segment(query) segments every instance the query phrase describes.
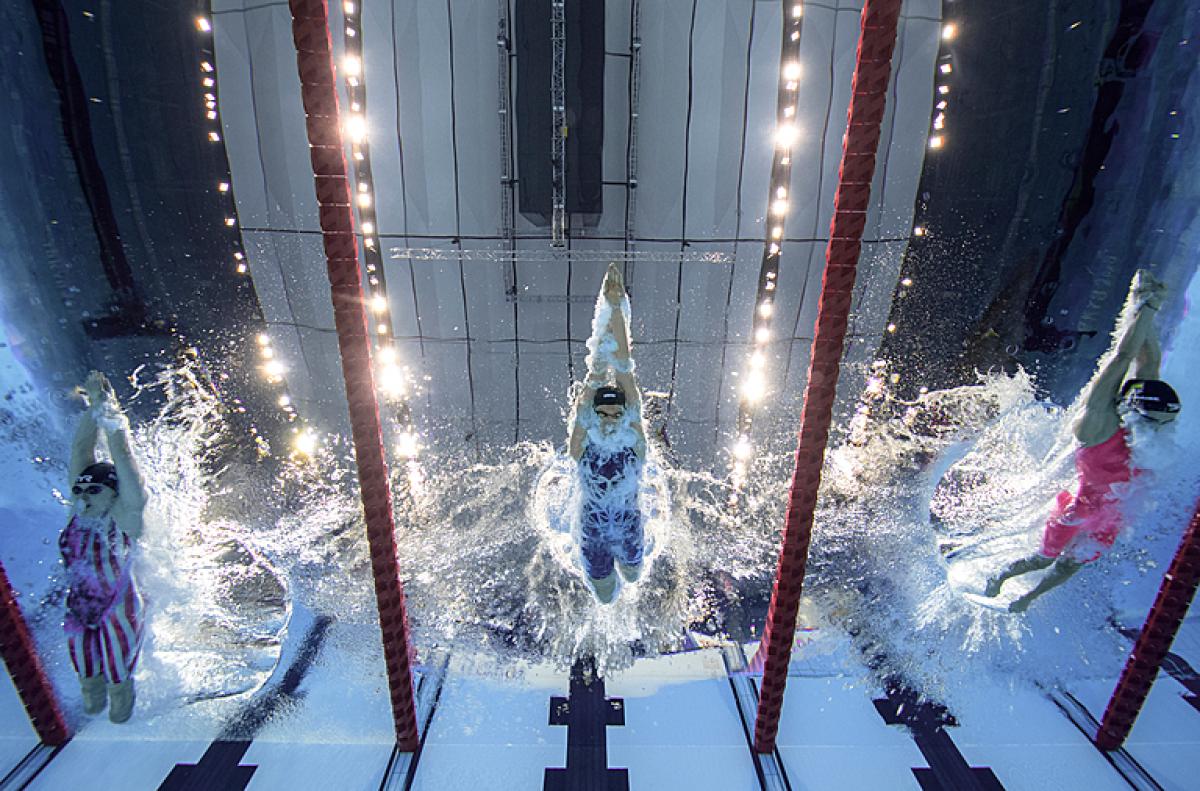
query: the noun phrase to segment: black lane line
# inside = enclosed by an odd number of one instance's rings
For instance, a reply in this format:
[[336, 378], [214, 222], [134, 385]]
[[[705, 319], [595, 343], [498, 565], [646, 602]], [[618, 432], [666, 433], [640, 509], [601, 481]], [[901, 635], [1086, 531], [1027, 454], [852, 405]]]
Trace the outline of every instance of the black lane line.
[[1043, 687], [1042, 691], [1046, 696], [1066, 717], [1118, 774], [1134, 789], [1154, 791], [1164, 791], [1163, 787], [1128, 752], [1124, 747], [1111, 751], [1103, 750], [1097, 747], [1094, 740], [1099, 729], [1099, 723], [1087, 708], [1069, 692], [1061, 689], [1047, 689]]
[[88, 101], [81, 74], [73, 53], [67, 13], [60, 0], [32, 0], [40, 31], [42, 48], [48, 75], [57, 92], [63, 135], [78, 173], [79, 187], [91, 215], [100, 261], [108, 284], [113, 291], [120, 313], [113, 318], [111, 330], [130, 331], [141, 325], [145, 318], [145, 308], [121, 239], [121, 233], [105, 175], [96, 150]]
[[[448, 46], [447, 50], [450, 90], [450, 113], [452, 154], [454, 181], [454, 213], [455, 235], [452, 240], [458, 252], [457, 258], [463, 314], [464, 334], [469, 337], [471, 333], [471, 325], [469, 313], [469, 303], [466, 293], [465, 273], [463, 259], [463, 245], [461, 235], [461, 191], [457, 128], [455, 61], [455, 44], [453, 26], [452, 0], [446, 0]], [[476, 386], [473, 375], [472, 352], [472, 345], [468, 343], [465, 348], [467, 378], [471, 418], [471, 437], [474, 441], [477, 460], [481, 460], [482, 454], [478, 428], [476, 400]]]
[[760, 787], [763, 791], [779, 789], [783, 791], [793, 791], [777, 745], [769, 755], [760, 754], [754, 747], [754, 728], [759, 698], [758, 686], [746, 673], [748, 663], [740, 646], [727, 642], [720, 650], [742, 729]]
[[[1165, 656], [1160, 669], [1165, 672], [1187, 689], [1190, 694], [1185, 694], [1181, 697], [1200, 714], [1200, 674], [1184, 658], [1173, 652], [1168, 652]], [[1118, 627], [1121, 634], [1136, 643], [1141, 630], [1122, 627]]]
[[912, 772], [924, 791], [1003, 791], [1004, 787], [991, 769], [986, 767], [971, 767], [952, 740], [945, 728], [957, 726], [957, 721], [945, 706], [922, 697], [919, 693], [892, 679], [885, 679], [886, 698], [873, 700], [874, 705], [887, 725], [905, 725], [928, 764], [928, 768], [913, 768]]
[[[677, 267], [677, 285], [675, 298], [674, 337], [678, 341], [682, 312], [682, 293], [683, 261], [682, 256], [690, 245], [687, 239], [688, 186], [690, 170], [690, 138], [693, 116], [695, 83], [694, 76], [694, 58], [695, 34], [698, 0], [693, 0], [692, 4], [689, 31], [687, 81], [688, 79], [687, 109], [684, 136], [684, 164], [681, 209], [680, 249], [681, 257]], [[678, 359], [678, 344], [673, 344], [670, 379], [665, 414], [667, 420], [672, 416], [676, 386]]]
[[566, 768], [545, 768], [543, 791], [629, 791], [628, 768], [607, 768], [606, 727], [624, 725], [624, 704], [621, 698], [606, 699], [603, 679], [597, 676], [594, 659], [588, 657], [575, 661], [570, 674], [570, 692], [568, 698], [552, 697], [550, 702], [549, 725], [564, 725], [568, 727]]
[[65, 748], [73, 740], [69, 738], [64, 744], [52, 747], [43, 743], [39, 744], [29, 751], [16, 766], [0, 779], [0, 789], [16, 788], [20, 791], [28, 787], [33, 781]]
[[244, 791], [257, 767], [240, 765], [256, 734], [284, 706], [304, 698], [298, 689], [321, 649], [333, 620], [330, 616], [318, 616], [306, 634], [295, 659], [278, 684], [260, 692], [232, 719], [226, 724], [197, 764], [177, 764], [159, 787], [158, 791], [208, 791], [215, 788], [224, 791]]

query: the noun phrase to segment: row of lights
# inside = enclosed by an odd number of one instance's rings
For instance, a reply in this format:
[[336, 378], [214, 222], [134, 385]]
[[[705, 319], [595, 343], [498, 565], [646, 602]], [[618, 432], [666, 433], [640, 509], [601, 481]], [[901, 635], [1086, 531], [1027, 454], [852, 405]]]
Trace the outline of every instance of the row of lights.
[[[935, 102], [932, 115], [930, 135], [928, 145], [933, 151], [943, 148], [946, 142], [946, 117], [948, 108], [950, 89], [948, 77], [954, 72], [951, 53], [943, 47], [938, 56]], [[941, 40], [945, 43], [954, 41], [958, 35], [958, 26], [951, 21], [943, 25], [941, 32]], [[918, 220], [912, 230], [912, 237], [921, 238], [928, 236], [928, 229]], [[900, 279], [899, 285], [903, 288], [898, 293], [898, 297], [903, 298], [914, 282], [910, 276]], [[895, 334], [898, 329], [896, 324], [890, 322], [886, 327], [886, 333]], [[894, 384], [899, 382], [899, 374], [892, 373], [889, 380]]]
[[[315, 435], [300, 421], [284, 380], [286, 366], [275, 351], [270, 336], [263, 330], [256, 335], [256, 343], [260, 369], [268, 383], [277, 386], [276, 400], [286, 419], [292, 426], [294, 448], [299, 454], [307, 456], [316, 450]], [[210, 39], [201, 48], [199, 71], [206, 119], [209, 123], [205, 130], [207, 141], [219, 145], [222, 141], [217, 98], [218, 89], [214, 47]], [[217, 192], [226, 198], [227, 213], [224, 219], [224, 226], [232, 230], [237, 229], [236, 203], [232, 196], [231, 176], [227, 175], [217, 183]], [[238, 241], [232, 254], [232, 262], [236, 273], [250, 279], [249, 268], [239, 231], [235, 231], [238, 235]], [[209, 37], [213, 31], [211, 20], [206, 15], [195, 18], [196, 28], [202, 36]], [[251, 426], [250, 431], [256, 445], [264, 454], [268, 452], [268, 445], [255, 426]], [[238, 406], [239, 411], [245, 411], [244, 407]]]
[[789, 18], [784, 26], [773, 155], [768, 202], [767, 232], [758, 281], [752, 332], [753, 343], [744, 367], [740, 373], [738, 391], [740, 404], [736, 439], [732, 448], [732, 476], [736, 485], [744, 481], [748, 462], [753, 452], [750, 434], [755, 409], [767, 393], [766, 363], [768, 345], [772, 336], [772, 323], [785, 221], [790, 210], [790, 190], [792, 162], [792, 149], [801, 135], [796, 120], [796, 100], [801, 72], [799, 49], [803, 6], [797, 2], [791, 7]]
[[[936, 100], [928, 144], [929, 148], [935, 150], [943, 148], [946, 142], [945, 122], [950, 90], [949, 77], [953, 72], [953, 67], [951, 54], [944, 50], [939, 54], [936, 81]], [[958, 30], [955, 23], [947, 23], [942, 28], [941, 37], [944, 43], [952, 41], [957, 37]]]
[[374, 320], [375, 340], [376, 379], [382, 395], [393, 407], [400, 430], [396, 446], [396, 453], [404, 459], [414, 459], [419, 453], [421, 445], [413, 426], [411, 412], [407, 399], [411, 377], [410, 368], [401, 366], [393, 342], [393, 325], [378, 234], [376, 208], [373, 189], [366, 105], [367, 99], [365, 81], [360, 0], [343, 0], [344, 50], [342, 68], [350, 109], [344, 127], [345, 136], [350, 142], [355, 174], [355, 197], [363, 243], [363, 254], [367, 283], [365, 298]]

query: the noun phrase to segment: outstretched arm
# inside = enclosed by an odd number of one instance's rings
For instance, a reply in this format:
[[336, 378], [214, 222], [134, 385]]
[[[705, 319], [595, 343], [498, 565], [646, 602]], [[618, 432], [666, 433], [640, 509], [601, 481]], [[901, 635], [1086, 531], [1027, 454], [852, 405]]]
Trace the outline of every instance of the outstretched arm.
[[145, 485], [133, 453], [129, 433], [129, 423], [121, 408], [112, 386], [104, 375], [94, 371], [89, 378], [89, 394], [93, 394], [91, 400], [95, 423], [105, 431], [117, 476], [119, 489], [118, 500], [122, 507], [133, 513], [140, 514], [146, 504]]
[[637, 417], [630, 425], [640, 438], [635, 449], [639, 456], [644, 458], [646, 446], [645, 432], [642, 411], [642, 400], [635, 374], [635, 367], [631, 354], [631, 345], [625, 311], [621, 307], [626, 297], [623, 281], [619, 267], [615, 263], [610, 265], [605, 284], [605, 296], [613, 305], [609, 328], [616, 342], [616, 349], [613, 353], [613, 368], [617, 386], [626, 394], [626, 410], [632, 410]]
[[571, 457], [577, 461], [582, 458], [586, 437], [586, 429], [579, 419], [582, 410], [590, 408], [595, 394], [595, 388], [589, 384], [583, 387], [576, 398], [571, 414], [571, 421], [569, 427], [569, 441], [568, 450]]
[[95, 447], [97, 436], [97, 427], [92, 414], [89, 410], [81, 416], [73, 439], [69, 469], [68, 489], [74, 485], [79, 476], [85, 468], [96, 462]]
[[116, 468], [119, 484], [119, 502], [131, 511], [140, 512], [145, 508], [146, 500], [144, 480], [137, 465], [131, 446], [128, 421], [121, 414], [120, 423], [105, 430], [109, 447]]
[[638, 409], [640, 416], [641, 399], [635, 377], [626, 315], [622, 307], [626, 297], [621, 270], [616, 263], [610, 265], [604, 285], [605, 297], [613, 307], [609, 322], [609, 330], [617, 344], [613, 356], [613, 367], [617, 385], [625, 392], [627, 408]]
[[1154, 326], [1154, 315], [1164, 300], [1166, 287], [1143, 270], [1138, 271], [1131, 286], [1131, 296], [1136, 306], [1133, 316], [1118, 339], [1116, 348], [1089, 385], [1082, 413], [1074, 427], [1075, 436], [1083, 445], [1095, 445], [1108, 439], [1120, 427], [1120, 417], [1117, 408], [1121, 386], [1136, 360], [1135, 373], [1142, 379], [1143, 373], [1156, 375], [1161, 354]]
[[1157, 333], [1152, 330], [1147, 335], [1136, 356], [1131, 371], [1131, 378], [1140, 379], [1158, 379], [1160, 375], [1160, 370], [1162, 354], [1160, 342]]

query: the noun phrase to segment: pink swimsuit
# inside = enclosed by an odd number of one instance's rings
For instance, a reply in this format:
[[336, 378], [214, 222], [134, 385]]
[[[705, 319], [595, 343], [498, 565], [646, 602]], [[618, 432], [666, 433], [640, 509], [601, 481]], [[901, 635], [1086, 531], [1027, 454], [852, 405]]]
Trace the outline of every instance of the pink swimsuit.
[[1040, 551], [1043, 556], [1055, 558], [1065, 553], [1069, 558], [1078, 562], [1092, 562], [1113, 545], [1123, 525], [1120, 503], [1113, 492], [1114, 484], [1130, 482], [1134, 474], [1130, 467], [1131, 453], [1127, 442], [1129, 431], [1122, 427], [1103, 443], [1078, 449], [1074, 456], [1080, 484], [1074, 497], [1067, 490], [1059, 493], [1056, 504], [1046, 524]]
[[103, 673], [110, 684], [118, 684], [131, 677], [139, 655], [143, 637], [142, 600], [132, 576], [133, 555], [131, 539], [118, 529], [114, 519], [98, 520], [75, 516], [59, 536], [59, 544], [69, 583], [66, 614], [63, 624], [73, 665], [81, 677], [92, 677]]

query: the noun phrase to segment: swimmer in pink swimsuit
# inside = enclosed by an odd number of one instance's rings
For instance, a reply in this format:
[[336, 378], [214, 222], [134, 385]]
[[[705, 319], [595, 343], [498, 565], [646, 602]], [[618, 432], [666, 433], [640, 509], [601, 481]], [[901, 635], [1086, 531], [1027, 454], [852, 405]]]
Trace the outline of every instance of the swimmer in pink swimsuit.
[[[142, 514], [145, 504], [144, 486], [130, 449], [129, 427], [107, 378], [93, 371], [84, 386], [90, 409], [81, 418], [73, 443], [70, 469], [75, 513], [58, 539], [68, 581], [67, 611], [63, 624], [73, 665], [80, 678], [85, 713], [97, 714], [110, 702], [109, 717], [114, 722], [125, 722], [131, 715], [135, 699], [133, 676], [143, 640], [143, 604], [133, 574], [134, 546], [143, 529]], [[95, 454], [97, 435], [100, 428], [105, 431], [113, 462], [97, 462]]]
[[1039, 553], [1015, 561], [988, 581], [984, 594], [995, 598], [1006, 580], [1025, 573], [1051, 568], [1035, 588], [1009, 605], [1010, 612], [1024, 612], [1033, 600], [1066, 581], [1087, 563], [1096, 560], [1113, 545], [1123, 526], [1120, 501], [1114, 487], [1130, 482], [1136, 473], [1131, 467], [1130, 434], [1124, 422], [1132, 418], [1159, 425], [1174, 419], [1180, 408], [1178, 397], [1169, 385], [1157, 379], [1162, 355], [1153, 324], [1153, 315], [1161, 306], [1166, 294], [1166, 286], [1141, 269], [1133, 279], [1127, 306], [1128, 320], [1120, 322], [1115, 349], [1103, 362], [1083, 396], [1083, 409], [1073, 429], [1080, 446], [1074, 458], [1080, 484], [1075, 494], [1060, 492], [1046, 524]]

